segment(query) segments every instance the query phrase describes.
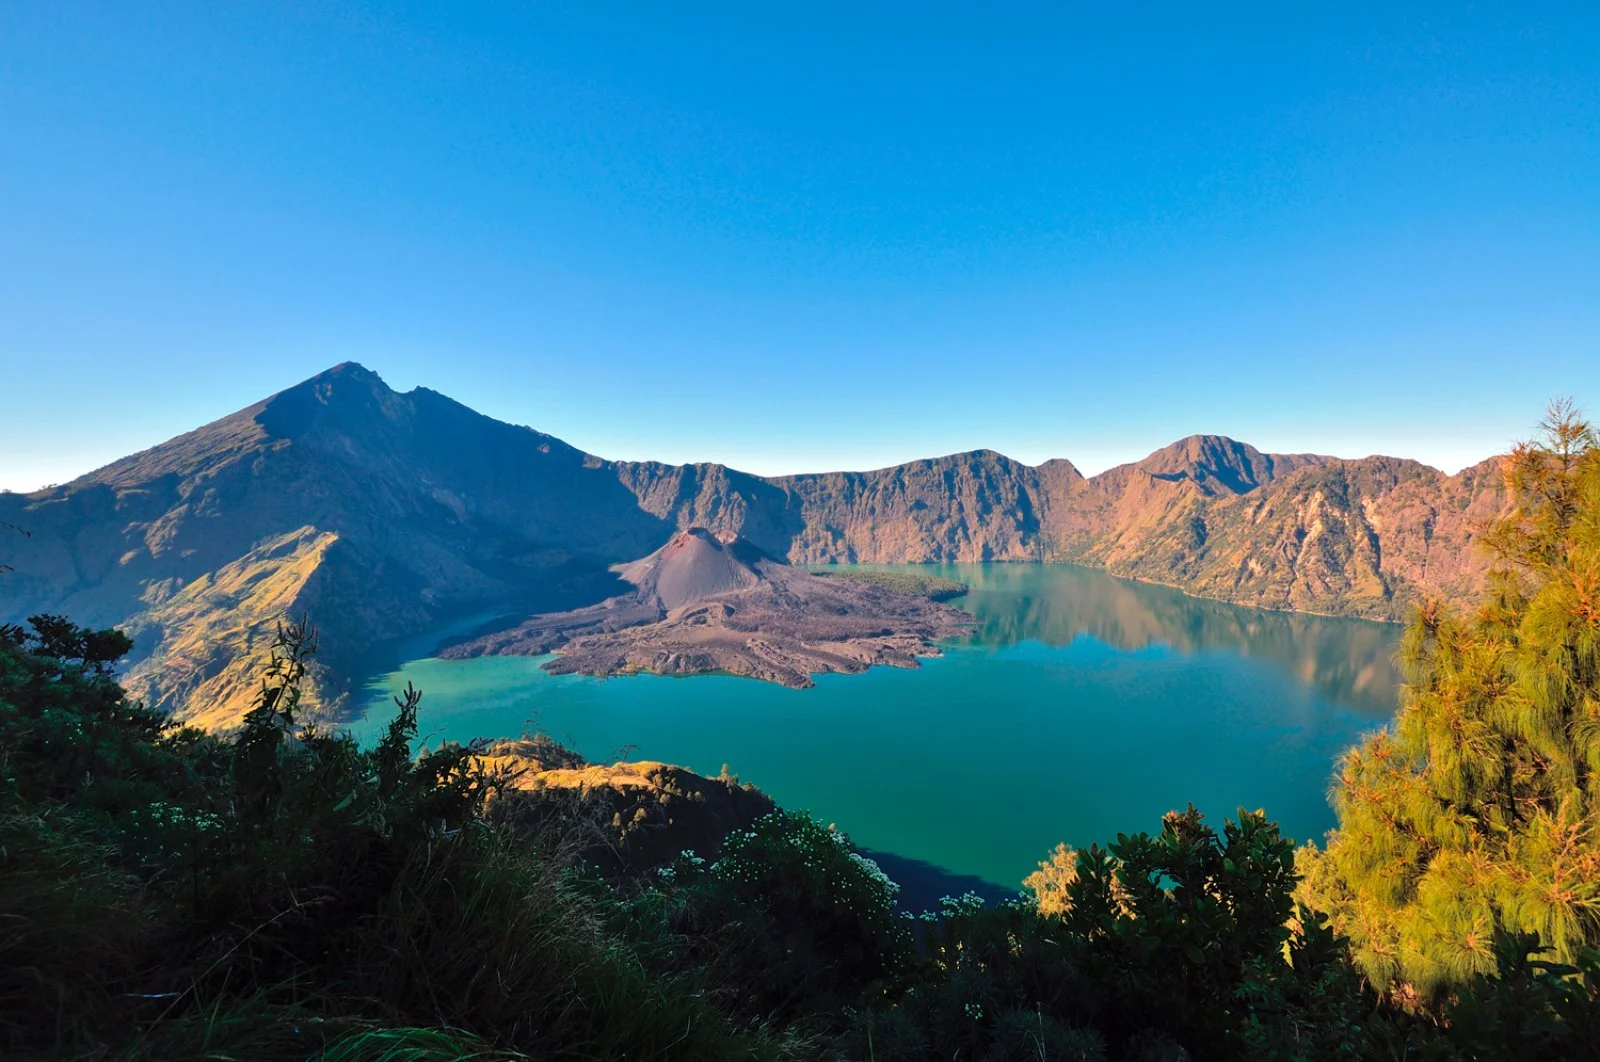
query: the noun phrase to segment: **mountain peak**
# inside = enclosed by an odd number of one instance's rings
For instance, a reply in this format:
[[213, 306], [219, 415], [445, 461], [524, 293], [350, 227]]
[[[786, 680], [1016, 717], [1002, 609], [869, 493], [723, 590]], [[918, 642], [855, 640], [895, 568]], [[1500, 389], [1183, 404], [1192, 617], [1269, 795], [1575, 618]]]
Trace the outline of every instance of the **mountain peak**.
[[642, 559], [612, 568], [624, 579], [634, 584], [645, 597], [655, 599], [664, 610], [671, 611], [713, 595], [755, 584], [761, 579], [751, 563], [759, 555], [732, 533], [714, 533], [701, 525], [677, 531], [664, 546]]
[[1134, 466], [1155, 478], [1170, 481], [1189, 480], [1205, 494], [1244, 494], [1293, 470], [1327, 460], [1317, 454], [1265, 454], [1250, 445], [1221, 435], [1195, 433], [1150, 454]]
[[271, 435], [278, 437], [296, 437], [318, 425], [330, 423], [348, 429], [371, 419], [393, 414], [395, 401], [399, 396], [376, 373], [353, 361], [347, 361], [336, 365], [276, 394], [262, 403], [254, 419]]
[[1014, 459], [996, 450], [989, 448], [979, 448], [950, 454], [943, 457], [930, 459], [931, 462], [942, 463], [958, 463], [973, 467], [982, 466], [1020, 466]]
[[306, 382], [337, 379], [361, 379], [382, 382], [378, 374], [356, 361], [343, 361], [309, 378]]

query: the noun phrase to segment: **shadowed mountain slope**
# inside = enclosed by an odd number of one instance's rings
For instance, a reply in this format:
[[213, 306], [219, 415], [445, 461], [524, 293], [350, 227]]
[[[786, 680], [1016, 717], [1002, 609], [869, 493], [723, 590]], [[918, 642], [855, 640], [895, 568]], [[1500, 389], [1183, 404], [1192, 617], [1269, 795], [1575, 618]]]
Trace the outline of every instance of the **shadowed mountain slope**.
[[493, 421], [425, 388], [398, 395], [368, 370], [347, 363], [254, 406], [64, 485], [26, 496], [0, 494], [0, 508], [32, 533], [14, 549], [16, 572], [0, 586], [0, 617], [58, 610], [86, 623], [122, 625], [137, 640], [131, 683], [145, 698], [205, 725], [233, 720], [254, 691], [243, 657], [259, 657], [277, 615], [308, 610], [321, 629], [321, 689], [336, 701], [370, 648], [427, 630], [444, 618], [500, 600], [600, 596], [614, 581], [605, 566], [649, 551], [672, 529], [642, 508], [609, 466], [547, 435]]
[[1267, 454], [1221, 436], [1192, 436], [1136, 462], [1087, 478], [1065, 459], [1031, 467], [984, 449], [879, 470], [761, 478], [721, 466], [606, 461], [531, 429], [497, 422], [424, 387], [398, 394], [362, 366], [346, 363], [230, 416], [67, 483], [28, 495], [0, 494], [0, 518], [33, 533], [5, 544], [14, 572], [0, 579], [0, 621], [52, 610], [89, 624], [123, 626], [137, 639], [130, 681], [143, 697], [206, 726], [235, 721], [254, 692], [242, 662], [261, 653], [275, 616], [308, 610], [322, 629], [319, 684], [327, 708], [337, 708], [354, 677], [402, 640], [481, 611], [545, 611], [590, 604], [617, 592], [611, 565], [643, 557], [689, 526], [742, 537], [762, 552], [794, 562], [1073, 561], [1235, 602], [1393, 619], [1426, 588], [1459, 598], [1481, 586], [1485, 562], [1471, 547], [1478, 523], [1502, 509], [1505, 497], [1494, 460], [1452, 477], [1412, 461]]

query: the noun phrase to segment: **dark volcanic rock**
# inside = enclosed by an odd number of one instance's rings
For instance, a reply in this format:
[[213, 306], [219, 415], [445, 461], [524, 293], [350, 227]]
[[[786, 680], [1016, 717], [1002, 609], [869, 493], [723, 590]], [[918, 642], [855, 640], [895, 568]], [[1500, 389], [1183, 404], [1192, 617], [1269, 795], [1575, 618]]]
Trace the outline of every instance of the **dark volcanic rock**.
[[543, 666], [553, 672], [604, 676], [638, 671], [683, 675], [716, 671], [749, 676], [801, 688], [813, 685], [811, 675], [820, 672], [859, 672], [873, 665], [915, 667], [920, 656], [938, 655], [935, 640], [962, 627], [971, 618], [953, 607], [867, 583], [817, 576], [767, 556], [740, 538], [694, 527], [677, 533], [659, 551], [613, 569], [635, 589], [586, 609], [534, 616], [515, 626], [441, 651], [447, 659], [492, 654], [540, 655], [557, 649], [562, 655]]

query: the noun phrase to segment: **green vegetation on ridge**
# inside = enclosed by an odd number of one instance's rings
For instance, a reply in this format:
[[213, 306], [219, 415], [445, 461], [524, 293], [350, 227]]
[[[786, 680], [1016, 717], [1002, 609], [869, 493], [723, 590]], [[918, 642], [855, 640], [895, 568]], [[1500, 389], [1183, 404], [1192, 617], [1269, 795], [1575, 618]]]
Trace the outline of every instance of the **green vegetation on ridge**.
[[816, 574], [854, 580], [883, 588], [891, 591], [923, 597], [939, 602], [948, 601], [965, 594], [969, 590], [966, 585], [958, 581], [923, 573], [821, 566], [811, 568]]

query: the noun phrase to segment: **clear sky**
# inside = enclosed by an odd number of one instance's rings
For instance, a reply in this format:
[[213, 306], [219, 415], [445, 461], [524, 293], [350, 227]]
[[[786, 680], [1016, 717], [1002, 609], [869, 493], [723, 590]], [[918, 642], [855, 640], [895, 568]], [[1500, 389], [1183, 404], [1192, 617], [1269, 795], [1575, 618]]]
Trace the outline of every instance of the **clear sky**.
[[0, 488], [25, 489], [68, 478], [236, 409], [344, 359], [359, 360], [402, 389], [421, 384], [609, 457], [722, 461], [760, 473], [870, 466], [985, 446], [1031, 462], [1064, 455], [1091, 472], [1197, 431], [1229, 434], [1268, 449], [1412, 455], [1453, 471], [1528, 433], [1549, 397], [1569, 394], [1600, 416], [1600, 4], [984, 4], [148, 3], [0, 2]]

